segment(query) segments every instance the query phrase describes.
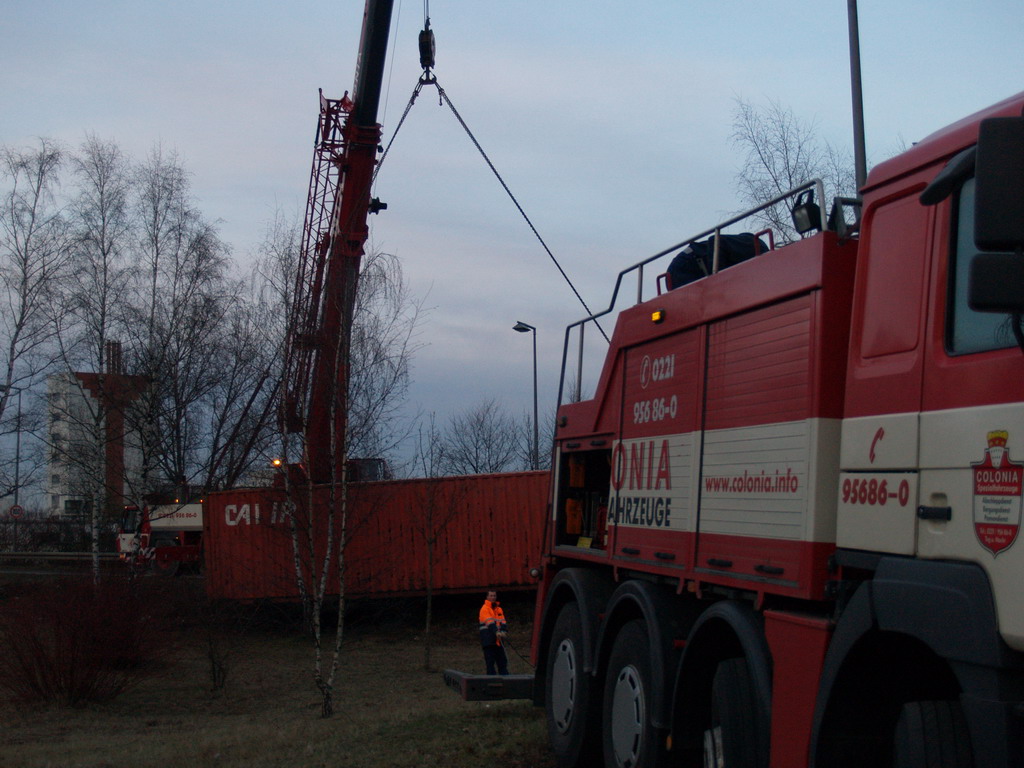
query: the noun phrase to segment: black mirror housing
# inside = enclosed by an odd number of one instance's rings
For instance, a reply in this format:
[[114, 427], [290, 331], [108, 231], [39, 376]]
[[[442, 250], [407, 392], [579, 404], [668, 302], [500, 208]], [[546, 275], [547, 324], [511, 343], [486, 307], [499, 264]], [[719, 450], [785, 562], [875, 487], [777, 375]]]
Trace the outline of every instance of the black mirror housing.
[[974, 311], [987, 312], [1024, 314], [1024, 258], [1016, 254], [1008, 253], [978, 253], [971, 262], [968, 290], [968, 304]]
[[975, 244], [982, 251], [1018, 251], [1024, 249], [1024, 117], [986, 119], [980, 125], [975, 166], [976, 189], [975, 208]]

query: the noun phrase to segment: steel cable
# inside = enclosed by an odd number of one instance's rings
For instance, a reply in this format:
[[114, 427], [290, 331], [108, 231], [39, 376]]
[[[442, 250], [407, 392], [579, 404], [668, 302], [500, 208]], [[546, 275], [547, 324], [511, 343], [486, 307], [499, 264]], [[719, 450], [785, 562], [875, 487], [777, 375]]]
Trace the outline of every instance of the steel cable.
[[[424, 85], [433, 85], [437, 88], [440, 100], [447, 105], [474, 145], [551, 260], [589, 316], [595, 315], [583, 298], [505, 181], [494, 165], [485, 151], [434, 75], [426, 73], [419, 80], [392, 137], [382, 155], [373, 176], [374, 180], [405, 120]], [[596, 318], [594, 322], [607, 343], [609, 338]]]
[[508, 647], [510, 649], [529, 667], [535, 670], [535, 666], [531, 663], [530, 659], [524, 656], [510, 643], [507, 638], [502, 638], [502, 646]]

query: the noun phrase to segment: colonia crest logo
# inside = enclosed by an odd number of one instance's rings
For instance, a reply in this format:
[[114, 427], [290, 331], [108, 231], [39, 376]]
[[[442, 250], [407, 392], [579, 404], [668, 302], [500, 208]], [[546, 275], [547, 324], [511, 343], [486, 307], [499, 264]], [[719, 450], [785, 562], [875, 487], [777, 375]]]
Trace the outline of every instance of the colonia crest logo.
[[1022, 481], [1024, 477], [1024, 465], [1011, 461], [1007, 447], [1009, 434], [1005, 429], [987, 433], [987, 447], [982, 462], [972, 464], [974, 484], [974, 526], [977, 537], [982, 546], [996, 556], [1013, 545], [1019, 533], [1022, 504]]

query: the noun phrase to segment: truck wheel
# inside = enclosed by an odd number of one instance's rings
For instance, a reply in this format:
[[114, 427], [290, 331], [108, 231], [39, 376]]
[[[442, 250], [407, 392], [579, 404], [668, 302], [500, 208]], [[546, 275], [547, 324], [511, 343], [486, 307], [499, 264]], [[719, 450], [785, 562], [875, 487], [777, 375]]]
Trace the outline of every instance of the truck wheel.
[[[181, 564], [179, 560], [161, 560], [155, 555], [151, 562], [151, 570], [153, 574], [165, 577], [173, 577], [177, 575], [180, 569]], [[174, 540], [157, 541], [153, 545], [155, 549], [166, 547], [178, 546], [178, 542]]]
[[971, 768], [973, 764], [972, 752], [967, 724], [960, 704], [955, 701], [914, 701], [903, 706], [895, 731], [895, 754], [894, 765], [898, 768]]
[[605, 765], [609, 768], [650, 768], [658, 763], [658, 735], [652, 725], [650, 709], [653, 691], [649, 658], [649, 643], [647, 631], [642, 621], [636, 620], [625, 625], [615, 639], [606, 674], [603, 703], [603, 744]]
[[711, 692], [712, 704], [711, 728], [704, 733], [704, 765], [719, 768], [761, 768], [767, 765], [767, 725], [758, 714], [755, 696], [746, 660], [739, 657], [723, 660], [718, 665], [713, 679]]
[[175, 560], [166, 560], [162, 561], [154, 559], [151, 565], [152, 574], [164, 577], [173, 577], [177, 575], [180, 569], [180, 562]]
[[711, 687], [711, 727], [705, 733], [705, 764], [719, 768], [762, 768], [768, 765], [768, 727], [767, 718], [759, 713], [750, 671], [746, 665], [746, 659], [741, 656], [734, 658], [727, 658], [719, 662]]
[[567, 603], [561, 610], [554, 625], [548, 650], [545, 695], [549, 739], [560, 767], [567, 768], [591, 765], [596, 752], [596, 707], [592, 695], [592, 677], [583, 670], [584, 648], [582, 628], [578, 604]]

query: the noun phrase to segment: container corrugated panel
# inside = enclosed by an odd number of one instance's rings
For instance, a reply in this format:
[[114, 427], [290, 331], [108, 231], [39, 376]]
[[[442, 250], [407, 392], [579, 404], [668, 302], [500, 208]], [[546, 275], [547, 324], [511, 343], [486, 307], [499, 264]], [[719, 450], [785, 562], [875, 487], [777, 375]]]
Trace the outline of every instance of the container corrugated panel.
[[[548, 498], [548, 472], [515, 473], [351, 484], [346, 524], [345, 591], [350, 597], [422, 594], [427, 591], [429, 566], [436, 592], [457, 592], [533, 585], [528, 569], [539, 564]], [[298, 594], [292, 527], [284, 513], [286, 496], [279, 488], [217, 492], [206, 499], [205, 556], [207, 592], [212, 599], [294, 599]], [[298, 499], [300, 563], [323, 562], [331, 500], [328, 487], [315, 487], [310, 501]], [[329, 592], [337, 593], [336, 548], [332, 554]], [[334, 514], [334, 539], [340, 535], [341, 512]], [[312, 559], [305, 525], [315, 533]]]
[[294, 573], [290, 528], [281, 514], [285, 497], [282, 492], [271, 489], [259, 489], [224, 492], [209, 494], [205, 501], [204, 530], [204, 560], [207, 590], [210, 598], [249, 599], [290, 597], [296, 594], [296, 581]]

